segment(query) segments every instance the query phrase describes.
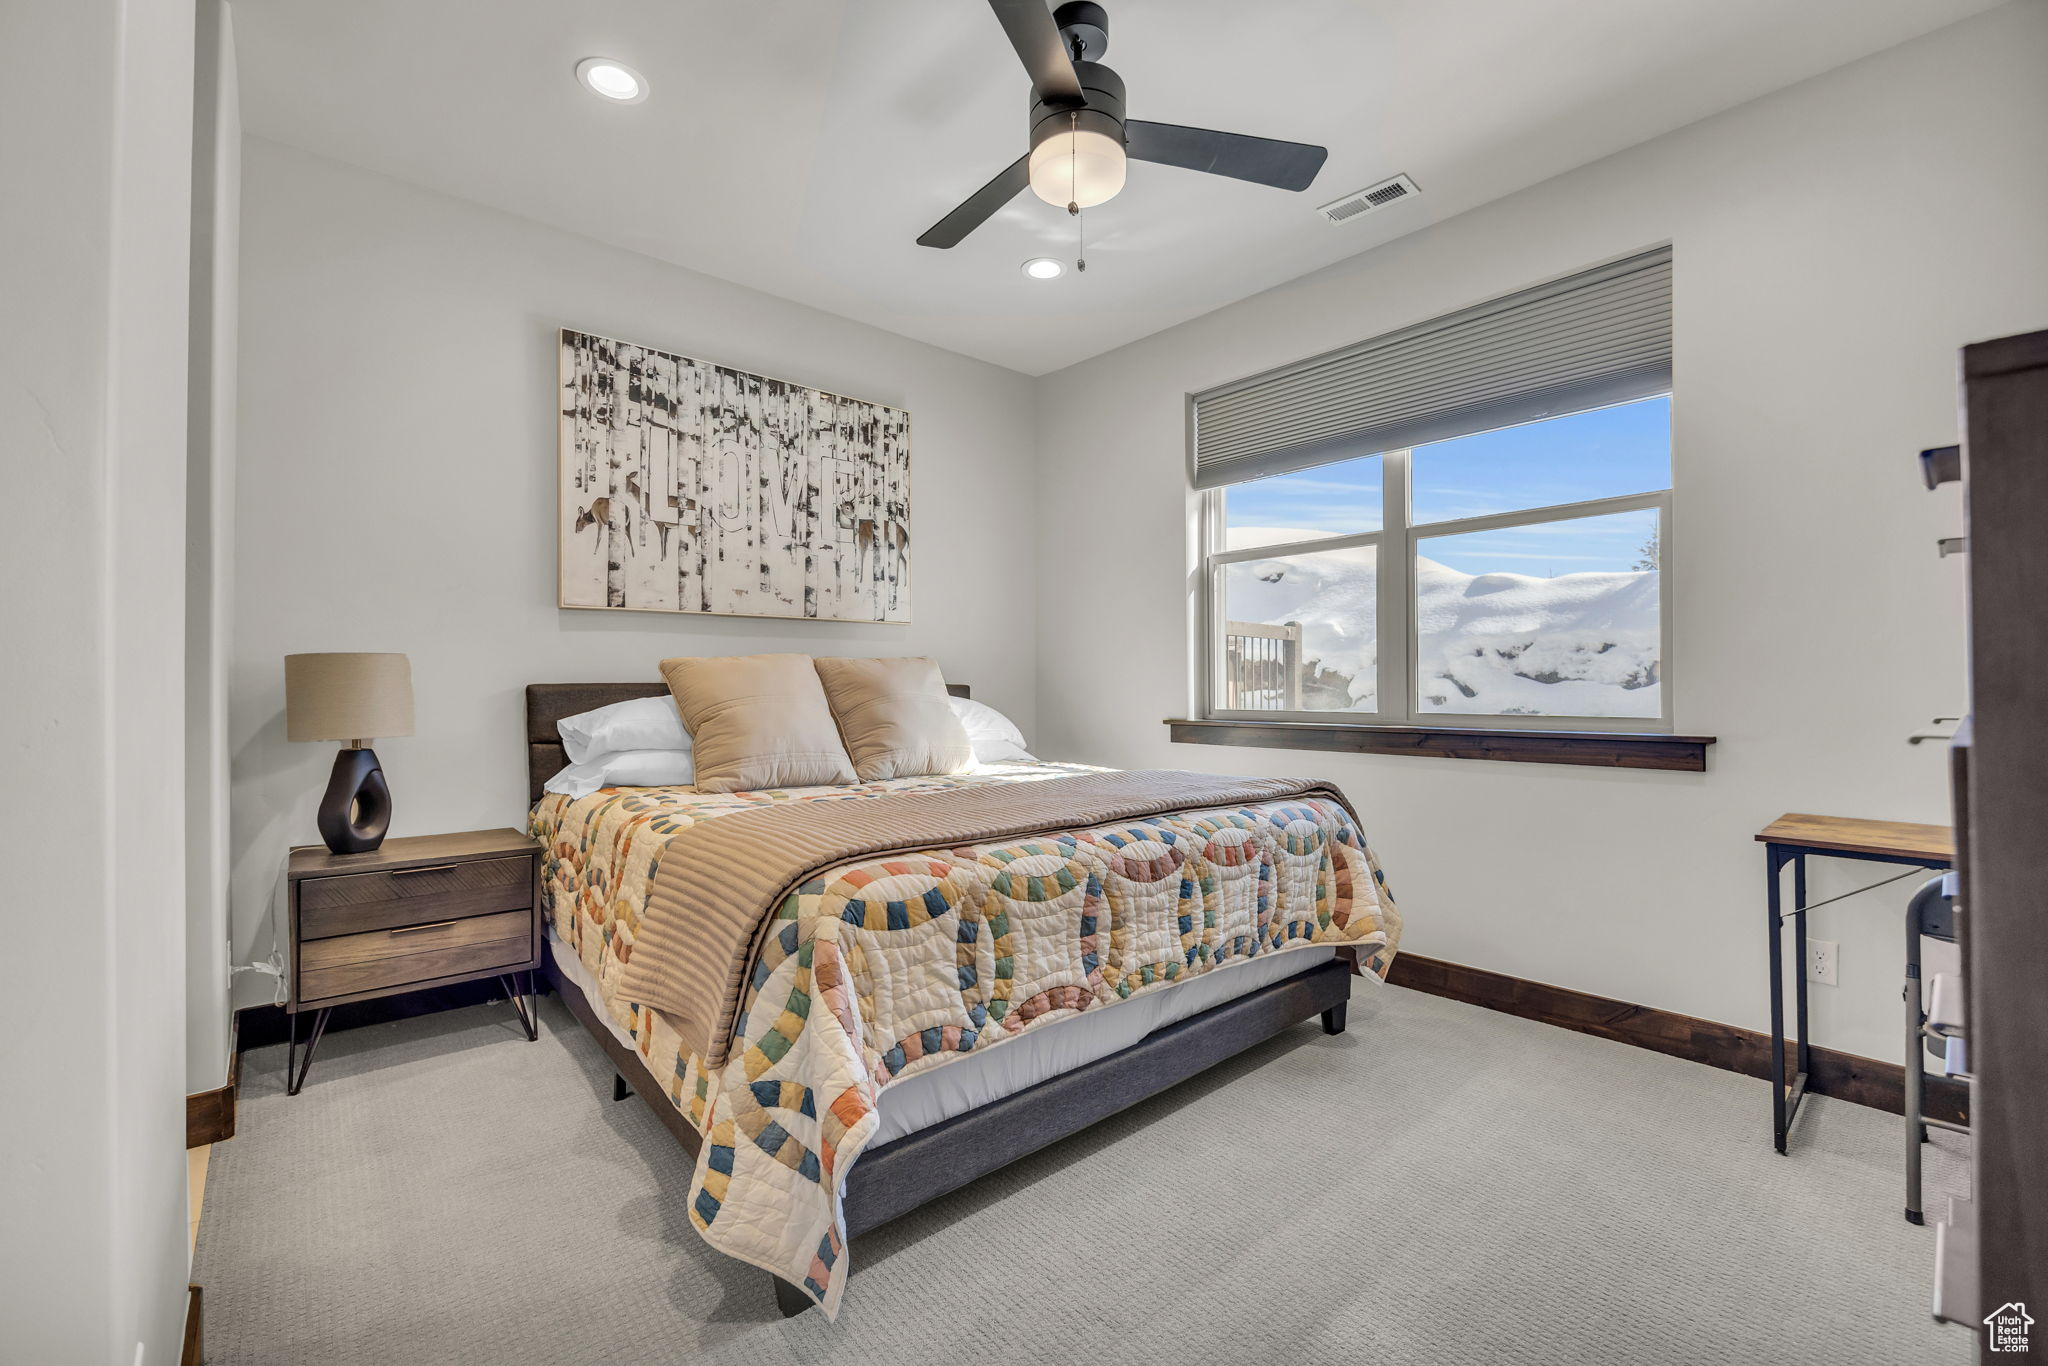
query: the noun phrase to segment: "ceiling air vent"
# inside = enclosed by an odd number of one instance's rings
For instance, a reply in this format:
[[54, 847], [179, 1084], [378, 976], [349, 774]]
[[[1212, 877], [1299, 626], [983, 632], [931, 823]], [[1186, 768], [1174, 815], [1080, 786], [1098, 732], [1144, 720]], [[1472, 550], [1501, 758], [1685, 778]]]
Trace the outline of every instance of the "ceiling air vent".
[[1419, 188], [1409, 176], [1401, 174], [1319, 207], [1319, 211], [1331, 224], [1343, 223], [1392, 204], [1416, 197], [1420, 193]]

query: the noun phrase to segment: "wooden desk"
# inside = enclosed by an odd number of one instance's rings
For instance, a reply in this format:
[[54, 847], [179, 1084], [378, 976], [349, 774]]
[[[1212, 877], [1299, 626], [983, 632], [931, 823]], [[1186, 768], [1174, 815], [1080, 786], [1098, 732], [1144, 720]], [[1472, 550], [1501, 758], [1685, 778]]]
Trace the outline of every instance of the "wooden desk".
[[[1949, 826], [1786, 813], [1757, 833], [1755, 839], [1765, 845], [1767, 858], [1771, 1037], [1770, 1057], [1773, 1106], [1773, 1140], [1777, 1152], [1786, 1153], [1789, 1131], [1805, 1092], [1809, 1068], [1808, 1007], [1805, 967], [1807, 910], [1806, 860], [1810, 856], [1906, 865], [1931, 870], [1946, 870], [1955, 862], [1953, 834]], [[1788, 917], [1794, 924], [1796, 1040], [1795, 1063], [1789, 1085], [1786, 1076], [1783, 983], [1783, 924]], [[1789, 913], [1782, 908], [1782, 871], [1789, 862], [1794, 871], [1793, 905]], [[1918, 1057], [1908, 1057], [1906, 1067], [1919, 1064]]]

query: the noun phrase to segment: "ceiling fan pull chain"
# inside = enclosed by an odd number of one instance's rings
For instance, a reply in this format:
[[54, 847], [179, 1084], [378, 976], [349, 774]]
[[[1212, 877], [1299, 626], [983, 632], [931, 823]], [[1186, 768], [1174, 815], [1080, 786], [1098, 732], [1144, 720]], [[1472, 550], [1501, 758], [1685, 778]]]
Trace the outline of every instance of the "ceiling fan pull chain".
[[[1087, 267], [1085, 257], [1085, 227], [1078, 198], [1077, 139], [1070, 139], [1070, 201], [1067, 209], [1077, 224], [1077, 254], [1076, 267], [1077, 273], [1085, 273]], [[1078, 111], [1070, 113], [1070, 129], [1078, 132]]]

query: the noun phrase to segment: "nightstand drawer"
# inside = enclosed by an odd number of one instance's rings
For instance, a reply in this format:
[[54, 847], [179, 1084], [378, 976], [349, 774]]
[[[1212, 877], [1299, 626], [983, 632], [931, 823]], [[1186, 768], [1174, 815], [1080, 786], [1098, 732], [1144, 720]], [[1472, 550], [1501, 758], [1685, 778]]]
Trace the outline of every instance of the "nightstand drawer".
[[303, 942], [299, 949], [298, 1000], [311, 1001], [391, 988], [499, 967], [525, 967], [533, 957], [533, 912], [528, 909]]
[[533, 859], [519, 856], [465, 861], [395, 871], [308, 878], [299, 885], [299, 935], [302, 940], [326, 939], [430, 921], [450, 920], [529, 908], [533, 900]]

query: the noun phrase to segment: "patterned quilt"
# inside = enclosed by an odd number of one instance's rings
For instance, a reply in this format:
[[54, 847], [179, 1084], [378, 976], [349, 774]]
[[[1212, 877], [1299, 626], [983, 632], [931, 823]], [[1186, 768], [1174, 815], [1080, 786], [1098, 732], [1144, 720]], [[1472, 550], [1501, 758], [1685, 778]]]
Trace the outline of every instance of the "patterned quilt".
[[1401, 918], [1356, 824], [1340, 802], [1319, 797], [1173, 814], [992, 844], [849, 862], [808, 881], [782, 903], [748, 982], [726, 1064], [707, 1069], [663, 1015], [623, 998], [618, 988], [670, 837], [698, 822], [768, 803], [855, 800], [883, 793], [1022, 782], [1092, 770], [1063, 764], [986, 765], [972, 774], [787, 791], [705, 794], [688, 787], [607, 789], [580, 799], [549, 794], [532, 811], [531, 830], [544, 843], [543, 891], [561, 951], [574, 952], [598, 982], [603, 1004], [704, 1139], [691, 1185], [692, 1220], [713, 1247], [801, 1286], [835, 1318], [848, 1269], [840, 1196], [848, 1171], [878, 1126], [877, 1097], [893, 1081], [1000, 1044], [1045, 1024], [1180, 982], [1228, 963], [1316, 944], [1356, 945], [1367, 969], [1384, 976], [1398, 942]]

